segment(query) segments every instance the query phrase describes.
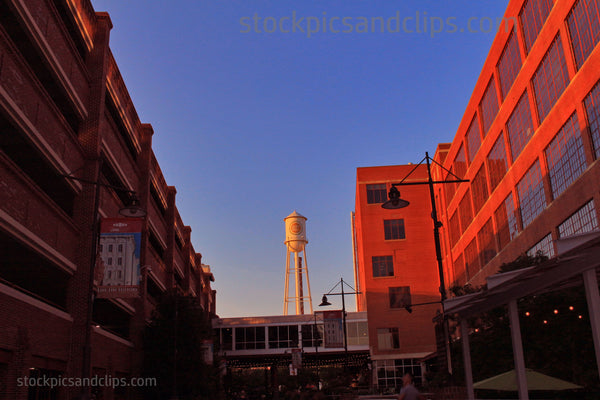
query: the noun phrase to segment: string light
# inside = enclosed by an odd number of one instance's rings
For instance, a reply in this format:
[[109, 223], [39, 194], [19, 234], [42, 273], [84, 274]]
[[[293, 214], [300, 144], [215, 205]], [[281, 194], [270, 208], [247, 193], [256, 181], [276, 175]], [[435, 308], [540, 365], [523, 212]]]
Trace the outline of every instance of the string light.
[[530, 314], [527, 310], [527, 312], [525, 312], [525, 316], [530, 316]]
[[582, 315], [579, 315], [578, 318], [581, 319], [582, 319]]
[[554, 311], [554, 314], [558, 314], [558, 310], [556, 308]]
[[570, 305], [569, 310], [573, 311], [575, 309], [573, 308], [575, 307], [571, 306]]
[[547, 320], [544, 320], [543, 323], [546, 324], [547, 324]]

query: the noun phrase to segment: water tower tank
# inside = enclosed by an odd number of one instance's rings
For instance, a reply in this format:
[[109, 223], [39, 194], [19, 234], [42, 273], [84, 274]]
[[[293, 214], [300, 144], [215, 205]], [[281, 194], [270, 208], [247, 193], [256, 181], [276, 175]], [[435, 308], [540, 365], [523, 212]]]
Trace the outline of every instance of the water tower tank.
[[299, 252], [303, 251], [308, 241], [306, 237], [306, 222], [307, 218], [303, 216], [296, 211], [295, 211], [285, 218], [284, 217], [286, 232], [286, 237], [285, 244], [291, 252]]

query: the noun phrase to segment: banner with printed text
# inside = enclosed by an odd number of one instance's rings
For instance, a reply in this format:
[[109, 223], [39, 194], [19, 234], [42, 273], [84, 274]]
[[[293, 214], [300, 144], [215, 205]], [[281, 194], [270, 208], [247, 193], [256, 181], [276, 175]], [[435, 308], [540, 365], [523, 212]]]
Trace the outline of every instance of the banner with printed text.
[[97, 260], [95, 268], [94, 278], [98, 298], [129, 298], [139, 296], [141, 235], [143, 219], [135, 218], [104, 218], [101, 223], [100, 237]]
[[340, 348], [344, 347], [343, 339], [343, 314], [341, 310], [334, 311], [323, 311], [324, 331], [324, 348]]

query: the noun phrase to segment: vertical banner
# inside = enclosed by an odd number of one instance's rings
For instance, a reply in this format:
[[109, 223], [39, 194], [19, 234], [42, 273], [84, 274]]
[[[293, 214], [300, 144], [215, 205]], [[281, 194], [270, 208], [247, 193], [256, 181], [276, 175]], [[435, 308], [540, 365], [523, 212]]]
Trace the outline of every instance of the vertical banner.
[[106, 218], [101, 221], [100, 241], [98, 251], [99, 256], [95, 268], [95, 279], [98, 291], [97, 298], [120, 298], [135, 297], [139, 296], [140, 263], [141, 234], [143, 219], [135, 218]]
[[302, 350], [300, 349], [291, 349], [292, 361], [292, 368], [297, 369], [301, 368], [302, 364]]
[[343, 339], [343, 316], [341, 310], [334, 311], [323, 311], [324, 331], [324, 348], [340, 348], [344, 347]]

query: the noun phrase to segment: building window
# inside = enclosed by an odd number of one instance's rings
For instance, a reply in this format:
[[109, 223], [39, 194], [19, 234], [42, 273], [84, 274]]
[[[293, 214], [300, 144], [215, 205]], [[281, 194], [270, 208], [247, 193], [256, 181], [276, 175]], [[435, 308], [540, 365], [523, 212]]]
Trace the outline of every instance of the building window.
[[124, 265], [123, 264], [122, 261], [123, 261], [122, 257], [118, 257], [117, 261], [117, 265], [120, 266]]
[[108, 247], [108, 252], [111, 252], [112, 254], [113, 250], [113, 246], [111, 243]]
[[348, 344], [349, 346], [356, 345], [369, 345], [368, 334], [368, 324], [365, 320], [364, 322], [360, 321], [361, 322], [347, 322], [347, 328]]
[[476, 113], [467, 132], [466, 137], [467, 146], [469, 157], [469, 162], [472, 162], [481, 144], [481, 138], [478, 118]]
[[382, 350], [400, 349], [398, 328], [377, 328], [378, 345], [378, 349]]
[[118, 271], [117, 272], [117, 277], [118, 279], [122, 278], [122, 271], [120, 270]]
[[393, 256], [373, 256], [372, 259], [373, 277], [389, 277], [394, 276]]
[[265, 329], [263, 325], [258, 327], [245, 327], [235, 328], [235, 346], [236, 350], [244, 350], [265, 349]]
[[592, 199], [563, 222], [558, 227], [559, 238], [563, 238], [579, 234], [595, 231], [599, 229], [596, 211], [593, 198]]
[[233, 336], [233, 329], [231, 328], [221, 328], [220, 331], [221, 336], [220, 339], [221, 350], [232, 350]]
[[390, 287], [389, 292], [390, 308], [402, 308], [407, 307], [411, 305], [411, 300], [410, 287], [406, 286], [400, 287]]
[[497, 235], [496, 233], [498, 247], [500, 251], [511, 241], [516, 237], [519, 232], [519, 228], [517, 222], [517, 218], [512, 193], [510, 193], [497, 209], [494, 214], [497, 230]]
[[317, 325], [313, 324], [308, 325], [301, 325], [302, 341], [302, 347], [318, 347], [322, 346], [323, 342], [322, 340], [323, 336], [323, 325], [321, 324]]
[[385, 240], [405, 239], [405, 235], [404, 220], [402, 219], [397, 219], [393, 220], [384, 220], [384, 226]]
[[298, 325], [285, 325], [283, 326], [269, 326], [268, 331], [269, 348], [294, 348], [298, 347], [299, 343], [298, 332]]
[[387, 193], [386, 184], [366, 184], [367, 192], [367, 204], [375, 204], [384, 203], [387, 199]]
[[473, 217], [470, 190], [467, 191], [462, 199], [459, 204], [459, 208], [461, 227], [461, 233], [464, 233], [472, 221]]
[[506, 151], [502, 131], [501, 133], [489, 154], [487, 158], [487, 164], [489, 176], [490, 192], [493, 192], [494, 190], [506, 174], [508, 167], [506, 155]]
[[461, 253], [454, 262], [453, 264], [455, 279], [455, 284], [460, 287], [464, 286], [466, 283], [466, 276], [464, 260], [463, 254]]
[[[446, 206], [448, 206], [452, 200], [455, 194], [456, 188], [456, 184], [454, 183], [448, 183], [443, 185], [442, 184], [444, 192], [446, 201]], [[445, 180], [453, 180], [457, 178], [450, 172], [454, 172], [452, 167], [450, 167], [450, 171], [446, 175]]]
[[453, 166], [453, 173], [460, 178], [463, 179], [466, 174], [467, 168], [467, 162], [463, 145], [461, 144], [454, 161]]
[[489, 196], [486, 173], [485, 172], [485, 167], [483, 164], [473, 179], [472, 187], [474, 214], [476, 215], [480, 210], [487, 200]]
[[473, 238], [471, 242], [466, 246], [464, 253], [465, 263], [465, 267], [467, 275], [468, 280], [472, 279], [479, 271], [481, 267], [478, 255], [477, 243], [476, 238]]
[[596, 159], [600, 158], [600, 82], [598, 82], [587, 97], [584, 102], [589, 123], [589, 126], [592, 138]]
[[450, 219], [449, 224], [449, 229], [451, 244], [453, 248], [460, 238], [461, 234], [460, 228], [459, 213], [455, 212]]
[[479, 241], [481, 260], [482, 266], [484, 266], [488, 263], [495, 257], [496, 253], [496, 249], [493, 226], [491, 218], [490, 218], [478, 233], [477, 237], [478, 243]]
[[124, 245], [120, 244], [118, 246], [118, 252], [123, 252], [123, 246]]
[[533, 257], [539, 254], [541, 254], [551, 259], [555, 254], [554, 247], [551, 234], [546, 235], [546, 236], [530, 249], [527, 251], [527, 255]]
[[570, 34], [572, 41], [572, 46], [578, 70], [582, 66], [600, 39], [600, 6], [597, 0], [579, 0], [573, 8], [567, 19]]
[[545, 154], [548, 166], [548, 171], [552, 189], [553, 198], [557, 198], [574, 181], [583, 173], [586, 167], [586, 162], [582, 139], [580, 133], [579, 125], [576, 113], [573, 113], [571, 117], [556, 135], [545, 150]]
[[498, 73], [502, 97], [505, 98], [513, 84], [516, 77], [521, 69], [522, 63], [517, 36], [516, 36], [513, 30], [508, 40], [507, 44], [500, 58], [498, 65]]
[[522, 222], [524, 228], [528, 226], [546, 207], [546, 201], [542, 177], [539, 160], [536, 160], [517, 185], [517, 190], [519, 198]]
[[107, 265], [112, 265], [112, 257], [109, 257], [107, 261]]
[[374, 360], [374, 367], [377, 373], [377, 381], [379, 388], [389, 387], [390, 388], [397, 388], [403, 386], [402, 378], [406, 372], [410, 372], [413, 376], [415, 385], [420, 386], [422, 382], [422, 373], [420, 360], [416, 359], [397, 359], [393, 360]]
[[496, 88], [493, 75], [484, 94], [480, 105], [483, 124], [483, 136], [485, 137], [495, 118], [497, 114], [499, 107]]
[[514, 162], [533, 135], [533, 124], [527, 91], [525, 91], [508, 120], [507, 125], [507, 129], [513, 162]]
[[525, 41], [526, 51], [529, 52], [544, 24], [553, 6], [553, 0], [528, 0], [524, 6], [520, 14], [520, 19], [523, 31]]
[[559, 33], [555, 39], [535, 73], [532, 80], [540, 123], [543, 121], [565, 89], [569, 82], [568, 72], [562, 46], [561, 38]]

